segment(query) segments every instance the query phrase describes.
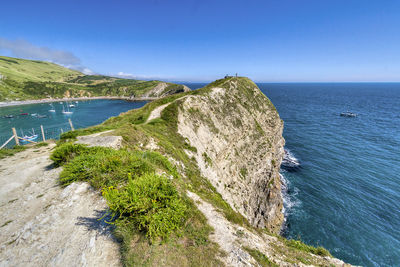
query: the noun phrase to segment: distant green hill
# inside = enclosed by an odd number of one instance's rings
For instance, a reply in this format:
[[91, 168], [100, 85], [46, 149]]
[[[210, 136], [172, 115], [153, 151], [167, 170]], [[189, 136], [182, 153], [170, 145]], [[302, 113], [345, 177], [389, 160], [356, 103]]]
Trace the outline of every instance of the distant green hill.
[[145, 81], [129, 79], [125, 79], [99, 75], [86, 75], [78, 71], [69, 69], [50, 62], [22, 59], [0, 56], [0, 101], [22, 100], [33, 99], [94, 96], [114, 96], [137, 97], [161, 97], [176, 93], [190, 90], [186, 86], [158, 81]]

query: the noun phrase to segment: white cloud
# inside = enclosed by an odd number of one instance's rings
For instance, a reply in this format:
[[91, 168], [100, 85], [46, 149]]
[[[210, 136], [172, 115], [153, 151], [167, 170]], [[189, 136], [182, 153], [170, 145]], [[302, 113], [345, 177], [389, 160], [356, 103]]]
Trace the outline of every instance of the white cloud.
[[53, 62], [61, 65], [68, 68], [77, 70], [83, 73], [89, 75], [96, 73], [81, 64], [81, 60], [71, 52], [67, 51], [53, 49], [46, 47], [40, 47], [33, 44], [25, 40], [10, 40], [0, 37], [0, 50], [5, 50], [9, 52], [16, 57], [30, 59], [40, 60]]
[[124, 78], [135, 78], [135, 76], [133, 74], [129, 73], [121, 72], [121, 71], [117, 73], [116, 76]]
[[47, 47], [42, 47], [36, 46], [29, 42], [24, 40], [8, 40], [0, 37], [0, 49], [4, 49], [10, 51], [14, 56], [24, 58], [42, 60], [49, 61], [65, 65], [80, 65], [80, 59], [70, 52], [66, 51], [59, 50], [55, 50]]

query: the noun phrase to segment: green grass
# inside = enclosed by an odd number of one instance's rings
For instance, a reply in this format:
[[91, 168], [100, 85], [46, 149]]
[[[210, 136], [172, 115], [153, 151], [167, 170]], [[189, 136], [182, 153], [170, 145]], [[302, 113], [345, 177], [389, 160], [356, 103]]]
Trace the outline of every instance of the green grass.
[[289, 247], [294, 248], [298, 250], [311, 253], [316, 255], [323, 256], [327, 256], [332, 257], [332, 256], [329, 251], [324, 248], [320, 246], [316, 247], [304, 244], [302, 241], [298, 240], [289, 240], [285, 239], [285, 244]]
[[[122, 96], [129, 97], [133, 96], [138, 97], [142, 96], [162, 82], [158, 81], [146, 81], [127, 79], [98, 75], [85, 75], [77, 71], [66, 68], [56, 64], [43, 61], [38, 61], [6, 57], [0, 56], [0, 101], [9, 100], [42, 99], [42, 98], [55, 97], [59, 98], [67, 96], [73, 97], [92, 96]], [[163, 90], [162, 94], [165, 95], [178, 93], [183, 91], [183, 85], [167, 83], [168, 86]], [[150, 94], [150, 98], [157, 96]]]
[[276, 264], [275, 263], [268, 259], [268, 257], [263, 254], [258, 250], [249, 248], [250, 247], [242, 247], [262, 266], [263, 267], [276, 267], [280, 266]]
[[103, 197], [106, 199], [110, 209], [117, 218], [115, 223], [118, 225], [131, 225], [136, 229], [145, 233], [148, 238], [153, 241], [159, 238], [168, 238], [171, 233], [179, 233], [185, 220], [187, 207], [170, 180], [166, 177], [147, 172], [146, 174], [129, 179], [127, 185], [121, 188], [108, 187], [103, 190]]
[[82, 75], [80, 72], [66, 68], [56, 64], [48, 62], [42, 61], [38, 61], [15, 58], [0, 56], [0, 73], [8, 78], [18, 82], [29, 81], [37, 81], [35, 82], [44, 81], [61, 81]]
[[17, 153], [25, 150], [27, 148], [24, 146], [15, 146], [11, 149], [7, 148], [0, 149], [0, 159], [6, 158], [7, 157], [12, 156]]
[[49, 143], [45, 142], [41, 142], [36, 144], [35, 143], [35, 147], [44, 147], [49, 145]]
[[10, 220], [6, 221], [2, 226], [1, 224], [0, 228], [7, 226], [10, 222], [11, 224], [12, 220]]

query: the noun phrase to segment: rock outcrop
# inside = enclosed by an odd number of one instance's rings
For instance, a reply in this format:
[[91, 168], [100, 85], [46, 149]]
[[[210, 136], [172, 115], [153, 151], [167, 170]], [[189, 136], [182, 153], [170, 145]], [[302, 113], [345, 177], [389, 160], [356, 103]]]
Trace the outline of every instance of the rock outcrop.
[[140, 97], [157, 97], [157, 98], [179, 93], [186, 92], [192, 90], [188, 87], [184, 85], [171, 84], [163, 82], [161, 82]]
[[196, 148], [197, 152], [186, 151], [189, 156], [195, 158], [203, 176], [207, 178], [230, 206], [243, 215], [254, 226], [261, 228], [267, 228], [274, 232], [279, 232], [283, 219], [282, 209], [283, 204], [280, 185], [279, 170], [284, 151], [284, 140], [282, 136], [283, 124], [275, 108], [270, 101], [258, 88], [253, 82], [246, 78], [238, 78], [221, 80], [213, 83], [196, 95], [189, 95], [179, 100], [178, 131], [188, 142], [191, 146]]

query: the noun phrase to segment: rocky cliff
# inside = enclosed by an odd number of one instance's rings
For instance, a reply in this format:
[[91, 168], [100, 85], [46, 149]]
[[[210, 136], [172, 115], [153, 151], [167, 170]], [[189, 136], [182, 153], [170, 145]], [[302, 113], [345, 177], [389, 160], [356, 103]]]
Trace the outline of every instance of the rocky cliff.
[[279, 232], [283, 220], [282, 209], [283, 204], [280, 185], [279, 170], [284, 151], [284, 140], [282, 136], [283, 124], [274, 106], [252, 81], [245, 78], [227, 80], [210, 86], [206, 93], [188, 96], [183, 99], [179, 109], [178, 124], [178, 133], [188, 140], [190, 145], [197, 148], [196, 152], [186, 150], [190, 157], [195, 157], [202, 174], [207, 178], [222, 196], [234, 209], [242, 214], [254, 227], [267, 228], [274, 232]]

